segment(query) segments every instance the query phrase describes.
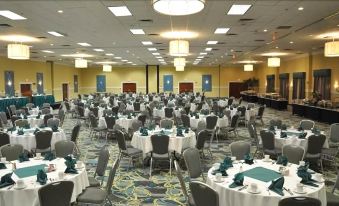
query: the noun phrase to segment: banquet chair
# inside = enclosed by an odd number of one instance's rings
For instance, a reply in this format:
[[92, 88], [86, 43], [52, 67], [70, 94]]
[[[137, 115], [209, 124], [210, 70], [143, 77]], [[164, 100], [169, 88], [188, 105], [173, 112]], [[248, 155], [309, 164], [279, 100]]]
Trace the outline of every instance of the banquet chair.
[[112, 111], [114, 115], [118, 115], [119, 110], [119, 106], [114, 106], [113, 108], [112, 106]]
[[99, 118], [99, 108], [98, 107], [97, 107], [90, 108], [90, 111], [93, 112], [93, 113], [95, 117], [95, 118]]
[[303, 160], [305, 152], [304, 148], [303, 147], [290, 144], [286, 144], [288, 145], [284, 145], [282, 149], [282, 155], [286, 156], [288, 160], [288, 162], [295, 164], [299, 164], [299, 162]]
[[338, 173], [338, 170], [336, 162], [336, 157], [339, 151], [339, 123], [335, 123], [330, 126], [329, 142], [330, 148], [323, 148], [322, 151], [322, 160], [327, 161], [333, 163], [336, 170]]
[[9, 122], [7, 118], [6, 112], [0, 112], [0, 119], [2, 122], [4, 128], [8, 126], [9, 126]]
[[200, 131], [207, 129], [206, 128], [206, 121], [199, 121], [197, 127], [195, 131], [197, 135]]
[[62, 108], [58, 110], [58, 113], [55, 117], [59, 119], [60, 121], [59, 125], [61, 128], [64, 122], [65, 116], [65, 112]]
[[208, 185], [204, 183], [196, 181], [194, 181], [189, 183], [190, 190], [192, 194], [193, 199], [196, 206], [219, 206], [219, 196], [217, 192]]
[[30, 111], [34, 106], [34, 104], [32, 103], [27, 103], [26, 105], [26, 109], [27, 107]]
[[8, 134], [4, 132], [0, 132], [0, 147], [7, 144], [10, 144], [10, 139], [9, 134]]
[[51, 106], [50, 103], [43, 103], [42, 107], [45, 108], [43, 107], [49, 108]]
[[260, 120], [262, 125], [264, 125], [263, 117], [265, 109], [265, 106], [263, 105], [259, 107], [257, 115], [255, 116], [255, 120]]
[[45, 115], [48, 114], [52, 113], [51, 112], [49, 107], [46, 107], [41, 109], [41, 113]]
[[29, 123], [27, 119], [19, 119], [15, 121], [15, 126], [20, 127], [18, 128], [23, 128], [27, 126], [28, 124], [29, 126]]
[[113, 129], [114, 126], [116, 122], [116, 120], [114, 116], [106, 116], [104, 117], [106, 124], [107, 128], [106, 137], [106, 141], [109, 135], [113, 135], [114, 130]]
[[133, 160], [137, 158], [140, 160], [141, 164], [143, 163], [143, 154], [142, 150], [135, 148], [131, 146], [127, 146], [125, 139], [125, 136], [123, 132], [119, 130], [117, 130], [114, 132], [114, 136], [116, 137], [118, 144], [119, 149], [119, 153], [118, 158], [120, 159], [124, 158], [124, 157], [129, 159], [129, 169], [132, 162], [133, 165]]
[[224, 128], [224, 127], [219, 128], [218, 132], [218, 136], [221, 132], [222, 133], [226, 134], [226, 137], [228, 137], [228, 134], [231, 132], [233, 132], [236, 138], [237, 136], [238, 138], [238, 133], [237, 128], [238, 130], [238, 126], [239, 120], [238, 122], [239, 116], [240, 115], [236, 114], [232, 117], [231, 122], [231, 124], [227, 127]]
[[108, 116], [112, 116], [113, 115], [113, 111], [110, 109], [104, 109], [103, 112], [103, 117]]
[[258, 152], [262, 155], [263, 155], [263, 151], [262, 144], [261, 145], [258, 137], [256, 128], [255, 123], [251, 123], [247, 126], [251, 139], [253, 139], [254, 143], [256, 147], [256, 149], [253, 156], [255, 157]]
[[17, 110], [15, 105], [9, 105], [8, 109], [9, 111], [10, 116], [17, 115]]
[[174, 165], [176, 172], [177, 177], [179, 181], [181, 188], [187, 203], [188, 203], [189, 206], [195, 206], [195, 204], [193, 198], [191, 194], [188, 194], [186, 186], [182, 173], [182, 171], [179, 164], [175, 159], [174, 161]]
[[53, 118], [48, 119], [47, 122], [47, 127], [59, 127], [60, 123], [60, 119], [56, 118], [53, 117]]
[[218, 116], [214, 115], [210, 115], [206, 117], [206, 130], [211, 133], [211, 137], [210, 142], [211, 145], [214, 137], [215, 135], [216, 137], [217, 143], [218, 145], [218, 136], [216, 135], [215, 134], [217, 130], [217, 126]]
[[173, 124], [173, 120], [167, 119], [162, 119], [160, 122], [160, 127], [166, 129], [171, 129], [172, 128], [174, 123]]
[[85, 117], [85, 111], [84, 107], [80, 106], [77, 106], [76, 109], [78, 114], [77, 117], [79, 121], [83, 120], [85, 124], [86, 125], [87, 125], [87, 121], [89, 121], [89, 118], [87, 117]]
[[335, 195], [334, 194], [334, 193], [336, 189], [339, 190], [339, 173], [337, 173], [337, 176], [336, 181], [331, 192], [326, 192], [327, 204], [327, 206], [338, 206], [339, 204], [339, 196]]
[[276, 128], [280, 129], [282, 125], [282, 121], [279, 119], [271, 119], [269, 122], [269, 126], [278, 127]]
[[280, 200], [278, 206], [321, 206], [321, 204], [320, 200], [310, 197], [305, 197], [299, 196], [301, 197], [292, 197], [284, 198]]
[[75, 143], [71, 141], [67, 140], [62, 140], [55, 143], [55, 153], [56, 157], [64, 158], [65, 157], [69, 155], [73, 155], [75, 147]]
[[228, 146], [230, 147], [231, 155], [236, 157], [237, 160], [243, 160], [245, 155], [250, 154], [250, 150], [251, 146], [249, 143], [242, 141], [235, 141], [237, 142], [233, 142]]
[[181, 119], [182, 123], [185, 128], [190, 128], [190, 117], [186, 114], [181, 114]]
[[11, 161], [16, 160], [18, 159], [20, 154], [24, 152], [24, 149], [22, 145], [18, 144], [8, 144], [0, 147], [0, 151], [1, 157], [5, 157], [6, 159], [6, 161]]
[[53, 182], [43, 186], [39, 188], [38, 193], [39, 200], [40, 204], [40, 206], [69, 206], [71, 205], [71, 201], [74, 185], [75, 184], [71, 181], [60, 181], [56, 182]]
[[191, 179], [195, 179], [201, 177], [202, 177], [203, 181], [205, 181], [205, 178], [203, 174], [203, 170], [199, 152], [199, 150], [195, 148], [187, 148], [183, 153], [183, 157], [186, 165], [190, 180], [191, 182]]
[[114, 163], [112, 168], [109, 173], [108, 179], [107, 180], [106, 189], [104, 190], [100, 188], [94, 187], [87, 187], [77, 198], [77, 203], [91, 205], [95, 204], [100, 205], [108, 205], [105, 203], [110, 203], [108, 204], [112, 206], [113, 205], [111, 199], [116, 197], [112, 195], [112, 189], [114, 178], [116, 174], [116, 172], [119, 166], [120, 161], [118, 158]]
[[231, 110], [227, 109], [224, 109], [223, 111], [224, 115], [228, 118], [228, 122], [231, 122], [231, 118], [232, 120], [231, 115]]
[[12, 125], [15, 125], [15, 121], [21, 119], [21, 117], [16, 115], [12, 115], [11, 118]]
[[233, 104], [234, 98], [229, 98], [228, 101], [227, 106], [231, 106]]
[[170, 175], [171, 177], [172, 163], [172, 153], [171, 155], [168, 148], [169, 142], [169, 137], [168, 135], [164, 135], [158, 134], [160, 135], [153, 135], [149, 138], [151, 138], [152, 150], [150, 153], [151, 158], [150, 163], [150, 173], [149, 175], [151, 179], [153, 167], [153, 161], [155, 166], [156, 161], [169, 161], [170, 169]]
[[[197, 136], [196, 149], [198, 149], [200, 153], [201, 153], [203, 158], [205, 158], [205, 152], [204, 154], [205, 145], [205, 141], [209, 139], [210, 139], [210, 135], [212, 135], [206, 130], [201, 130], [198, 134]], [[206, 148], [209, 153], [212, 159], [213, 155], [212, 157], [211, 147], [208, 147]]]
[[[107, 168], [108, 163], [110, 156], [108, 148], [105, 146], [100, 150], [96, 168], [93, 176], [88, 177], [90, 187], [98, 187], [102, 186], [104, 180], [105, 172]], [[97, 180], [96, 176], [99, 176], [101, 178], [101, 182]]]
[[43, 120], [44, 122], [44, 126], [47, 126], [47, 121], [52, 118], [53, 118], [53, 115], [51, 114], [47, 114], [45, 115], [44, 116]]
[[78, 123], [73, 127], [71, 135], [71, 138], [70, 138], [73, 143], [74, 141], [77, 156], [80, 156], [81, 153], [79, 147], [78, 149], [78, 144], [77, 140], [79, 136], [81, 125], [82, 124]]
[[316, 162], [320, 163], [321, 171], [323, 171], [322, 156], [322, 150], [324, 143], [326, 140], [326, 136], [322, 134], [318, 135], [314, 135], [314, 134], [308, 137], [308, 144], [305, 156], [305, 158], [303, 158], [312, 162]]
[[246, 114], [246, 107], [244, 106], [239, 106], [237, 109], [238, 112], [240, 113], [238, 121], [241, 122], [242, 122], [246, 125], [245, 126], [247, 125], [245, 114]]
[[311, 120], [301, 120], [299, 124], [299, 127], [303, 129], [304, 130], [312, 130], [314, 128], [315, 124], [315, 122]]
[[276, 158], [280, 153], [281, 155], [281, 150], [275, 148], [275, 139], [274, 135], [271, 131], [265, 130], [261, 130], [260, 133], [261, 138], [263, 147], [263, 150], [264, 154], [267, 154], [271, 156], [272, 159], [272, 157]]
[[134, 102], [133, 105], [134, 108], [134, 112], [140, 112], [140, 102]]
[[35, 155], [38, 152], [42, 152], [51, 151], [51, 141], [53, 134], [53, 132], [48, 130], [42, 130], [37, 132], [36, 132], [35, 136], [36, 142], [36, 148], [32, 149], [32, 152], [33, 150]]
[[141, 121], [143, 127], [144, 125], [145, 127], [145, 124], [147, 116], [145, 114], [141, 114], [138, 116], [138, 120]]
[[106, 128], [99, 128], [98, 123], [98, 121], [94, 115], [94, 114], [89, 113], [91, 114], [89, 114], [90, 126], [90, 136], [92, 140], [93, 136], [96, 137], [96, 136], [99, 132], [100, 137], [102, 137], [102, 133], [105, 133], [106, 132]]
[[173, 108], [169, 108], [167, 106], [164, 110], [165, 114], [165, 118], [167, 118], [172, 119], [173, 117]]
[[190, 112], [190, 106], [186, 106], [185, 108], [184, 106], [184, 109], [186, 113], [187, 116]]

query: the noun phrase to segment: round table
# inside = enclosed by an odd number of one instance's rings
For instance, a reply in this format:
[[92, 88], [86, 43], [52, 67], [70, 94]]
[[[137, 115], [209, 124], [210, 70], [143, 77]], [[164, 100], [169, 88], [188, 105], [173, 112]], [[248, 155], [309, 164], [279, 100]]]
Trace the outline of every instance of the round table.
[[[194, 148], [196, 144], [196, 137], [194, 132], [190, 130], [188, 134], [183, 131], [184, 136], [183, 137], [179, 136], [176, 136], [176, 129], [173, 133], [173, 129], [169, 129], [171, 130], [164, 130], [166, 134], [170, 137], [169, 141], [168, 150], [170, 151], [174, 151], [178, 153], [182, 153], [183, 150], [187, 148]], [[151, 152], [153, 149], [150, 136], [154, 134], [159, 134], [161, 130], [160, 129], [158, 130], [148, 131], [149, 136], [142, 136], [139, 131], [138, 131], [134, 133], [131, 141], [131, 145], [136, 148], [142, 150], [144, 154]]]
[[[6, 205], [35, 206], [39, 205], [38, 191], [41, 186], [36, 180], [36, 175], [21, 178], [24, 182], [27, 188], [21, 189], [15, 189], [15, 187], [8, 189], [10, 187], [7, 187], [0, 189], [0, 205]], [[52, 161], [38, 160], [30, 159], [30, 161], [20, 163], [16, 160], [16, 165], [17, 169], [44, 164], [47, 165], [52, 164], [56, 164], [56, 171], [51, 172], [46, 174], [48, 179], [47, 184], [56, 181], [60, 181], [58, 177], [58, 171], [65, 171], [66, 165], [64, 164], [65, 160], [61, 158], [58, 158]], [[88, 175], [83, 164], [83, 168], [78, 169], [78, 174], [65, 174], [64, 180], [71, 181], [74, 183], [74, 187], [71, 200], [72, 202], [76, 202], [76, 197], [87, 187], [89, 186]], [[0, 170], [0, 177], [8, 173], [12, 172], [12, 164], [6, 164], [7, 169]], [[12, 179], [16, 182], [19, 178], [15, 172], [12, 175]]]
[[[129, 119], [125, 116], [119, 115], [119, 119], [116, 119], [115, 124], [119, 125], [120, 126], [126, 130], [127, 132], [128, 130], [128, 129], [132, 127], [132, 122], [138, 118], [134, 117], [131, 117], [133, 118]], [[99, 119], [98, 126], [100, 128], [107, 128], [107, 125], [104, 117], [100, 117]]]
[[[32, 149], [36, 148], [36, 141], [34, 133], [35, 129], [36, 128], [33, 128], [29, 129], [24, 129], [24, 133], [23, 135], [19, 135], [18, 136], [17, 131], [12, 132], [6, 132], [9, 134], [10, 138], [10, 144], [19, 144], [23, 146], [25, 150], [31, 151]], [[54, 150], [54, 146], [56, 142], [63, 140], [66, 140], [66, 136], [62, 128], [57, 129], [60, 131], [56, 132], [53, 132], [53, 135], [51, 141], [51, 149]], [[39, 130], [51, 130], [51, 128], [46, 128], [48, 127]]]
[[31, 115], [27, 117], [27, 120], [30, 125], [30, 127], [38, 127], [42, 125], [43, 123], [44, 125], [44, 115], [41, 115], [39, 119], [35, 118], [38, 116], [36, 115]]
[[[219, 204], [225, 206], [242, 206], [246, 205], [261, 206], [267, 206], [278, 205], [280, 199], [292, 196], [284, 190], [284, 196], [281, 196], [272, 191], [268, 191], [267, 189], [271, 183], [271, 181], [266, 182], [256, 179], [249, 177], [245, 175], [244, 181], [244, 185], [248, 185], [252, 183], [257, 183], [258, 187], [261, 191], [259, 194], [253, 194], [249, 193], [246, 189], [239, 191], [239, 187], [233, 188], [229, 188], [229, 186], [233, 181], [234, 175], [238, 173], [240, 169], [240, 166], [242, 166], [244, 172], [256, 168], [262, 168], [272, 170], [278, 172], [281, 165], [274, 164], [270, 161], [271, 162], [265, 162], [261, 160], [255, 160], [255, 163], [251, 165], [239, 163], [237, 164], [233, 164], [234, 167], [227, 169], [228, 177], [223, 178], [223, 181], [219, 183], [215, 181], [215, 176], [211, 174], [214, 169], [212, 168], [208, 171], [207, 184], [217, 191], [219, 195]], [[306, 194], [298, 194], [294, 192], [297, 183], [302, 179], [297, 176], [297, 171], [298, 165], [292, 164], [288, 164], [287, 168], [289, 169], [289, 175], [284, 177], [285, 180], [284, 185], [285, 188], [289, 189], [293, 192], [293, 196], [305, 196], [317, 198], [322, 202], [322, 205], [326, 205], [326, 189], [324, 183], [317, 183], [320, 187], [305, 186]]]
[[[209, 115], [201, 115], [200, 113], [199, 118], [199, 119], [194, 118], [196, 117], [190, 117], [190, 124], [191, 128], [196, 129], [197, 129], [198, 125], [198, 123], [201, 121], [205, 121], [206, 123], [206, 117]], [[220, 127], [227, 127], [228, 125], [228, 118], [225, 116], [221, 118], [219, 117], [218, 116], [217, 125], [215, 126]]]

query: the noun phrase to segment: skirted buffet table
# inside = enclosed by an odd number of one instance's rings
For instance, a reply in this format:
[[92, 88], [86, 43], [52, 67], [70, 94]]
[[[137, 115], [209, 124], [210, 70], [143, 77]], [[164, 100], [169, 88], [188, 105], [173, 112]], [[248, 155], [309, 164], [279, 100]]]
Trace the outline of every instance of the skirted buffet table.
[[34, 95], [36, 96], [32, 96], [32, 103], [36, 106], [42, 107], [43, 103], [47, 103], [51, 104], [51, 105], [55, 103], [55, 99], [53, 95]]
[[17, 107], [15, 108], [20, 108], [25, 107], [28, 102], [28, 98], [26, 97], [13, 97], [9, 98], [0, 98], [0, 111], [2, 112], [6, 112], [6, 108], [10, 106], [10, 105], [14, 105]]
[[295, 115], [301, 116], [306, 118], [314, 120], [331, 124], [334, 123], [338, 123], [339, 121], [339, 110], [337, 109], [333, 109], [325, 108], [314, 106], [302, 104], [292, 104], [292, 114]]

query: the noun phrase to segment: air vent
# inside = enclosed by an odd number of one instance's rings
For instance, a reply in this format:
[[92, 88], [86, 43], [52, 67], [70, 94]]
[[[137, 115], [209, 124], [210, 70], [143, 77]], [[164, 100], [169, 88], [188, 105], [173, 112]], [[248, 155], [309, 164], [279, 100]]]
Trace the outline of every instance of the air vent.
[[48, 37], [40, 36], [35, 38], [42, 39], [46, 39]]
[[157, 42], [154, 44], [159, 45], [164, 44], [160, 42]]
[[218, 51], [220, 49], [213, 48], [212, 51]]
[[151, 19], [141, 19], [138, 21], [143, 22], [148, 22], [152, 23], [154, 21]]
[[253, 41], [260, 42], [264, 42], [266, 40], [261, 39], [257, 39]]
[[39, 53], [35, 51], [31, 51], [31, 53], [35, 54]]
[[226, 44], [226, 42], [218, 42], [217, 44], [224, 45], [222, 44]]
[[287, 48], [283, 50], [287, 51], [291, 51], [293, 49]]
[[167, 49], [160, 48], [162, 49], [157, 49], [160, 51], [165, 51]]
[[230, 36], [235, 36], [239, 34], [232, 33], [228, 33], [225, 35]]
[[148, 34], [148, 36], [158, 36], [160, 35], [155, 33], [152, 33]]
[[6, 28], [7, 27], [13, 27], [11, 25], [7, 24], [0, 24], [0, 27]]
[[246, 22], [253, 21], [255, 19], [247, 18], [242, 18], [238, 20], [241, 22]]
[[293, 26], [279, 26], [275, 29], [289, 29]]
[[67, 47], [72, 46], [68, 44], [65, 44], [60, 46]]
[[238, 50], [236, 51], [235, 52], [239, 53], [244, 51]]

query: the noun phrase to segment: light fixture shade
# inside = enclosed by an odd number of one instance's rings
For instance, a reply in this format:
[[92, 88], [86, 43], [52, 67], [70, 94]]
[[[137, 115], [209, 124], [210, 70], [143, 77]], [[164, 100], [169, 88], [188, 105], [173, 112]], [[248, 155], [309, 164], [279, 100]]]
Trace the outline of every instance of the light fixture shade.
[[153, 0], [153, 8], [158, 12], [167, 15], [179, 16], [186, 15], [194, 14], [199, 12], [204, 8], [205, 4], [205, 0]]
[[87, 66], [87, 60], [86, 59], [78, 58], [80, 59], [75, 59], [75, 68], [87, 68], [88, 64]]
[[176, 67], [181, 66], [179, 67], [184, 67], [186, 64], [185, 58], [174, 58], [174, 66]]
[[9, 59], [13, 59], [24, 60], [29, 59], [30, 55], [30, 53], [29, 46], [21, 44], [8, 44], [7, 49], [8, 57]]
[[280, 58], [278, 57], [272, 57], [268, 58], [268, 67], [280, 67]]
[[112, 66], [110, 65], [103, 65], [103, 72], [111, 72], [112, 70]]
[[339, 41], [334, 41], [330, 42], [327, 42], [325, 43], [324, 54], [325, 57], [338, 57], [339, 55]]
[[253, 71], [254, 66], [252, 65], [254, 64], [245, 64], [244, 67], [244, 71]]
[[185, 66], [176, 66], [176, 71], [184, 71]]
[[169, 44], [169, 52], [171, 56], [187, 56], [189, 53], [189, 42], [185, 40], [171, 40]]

